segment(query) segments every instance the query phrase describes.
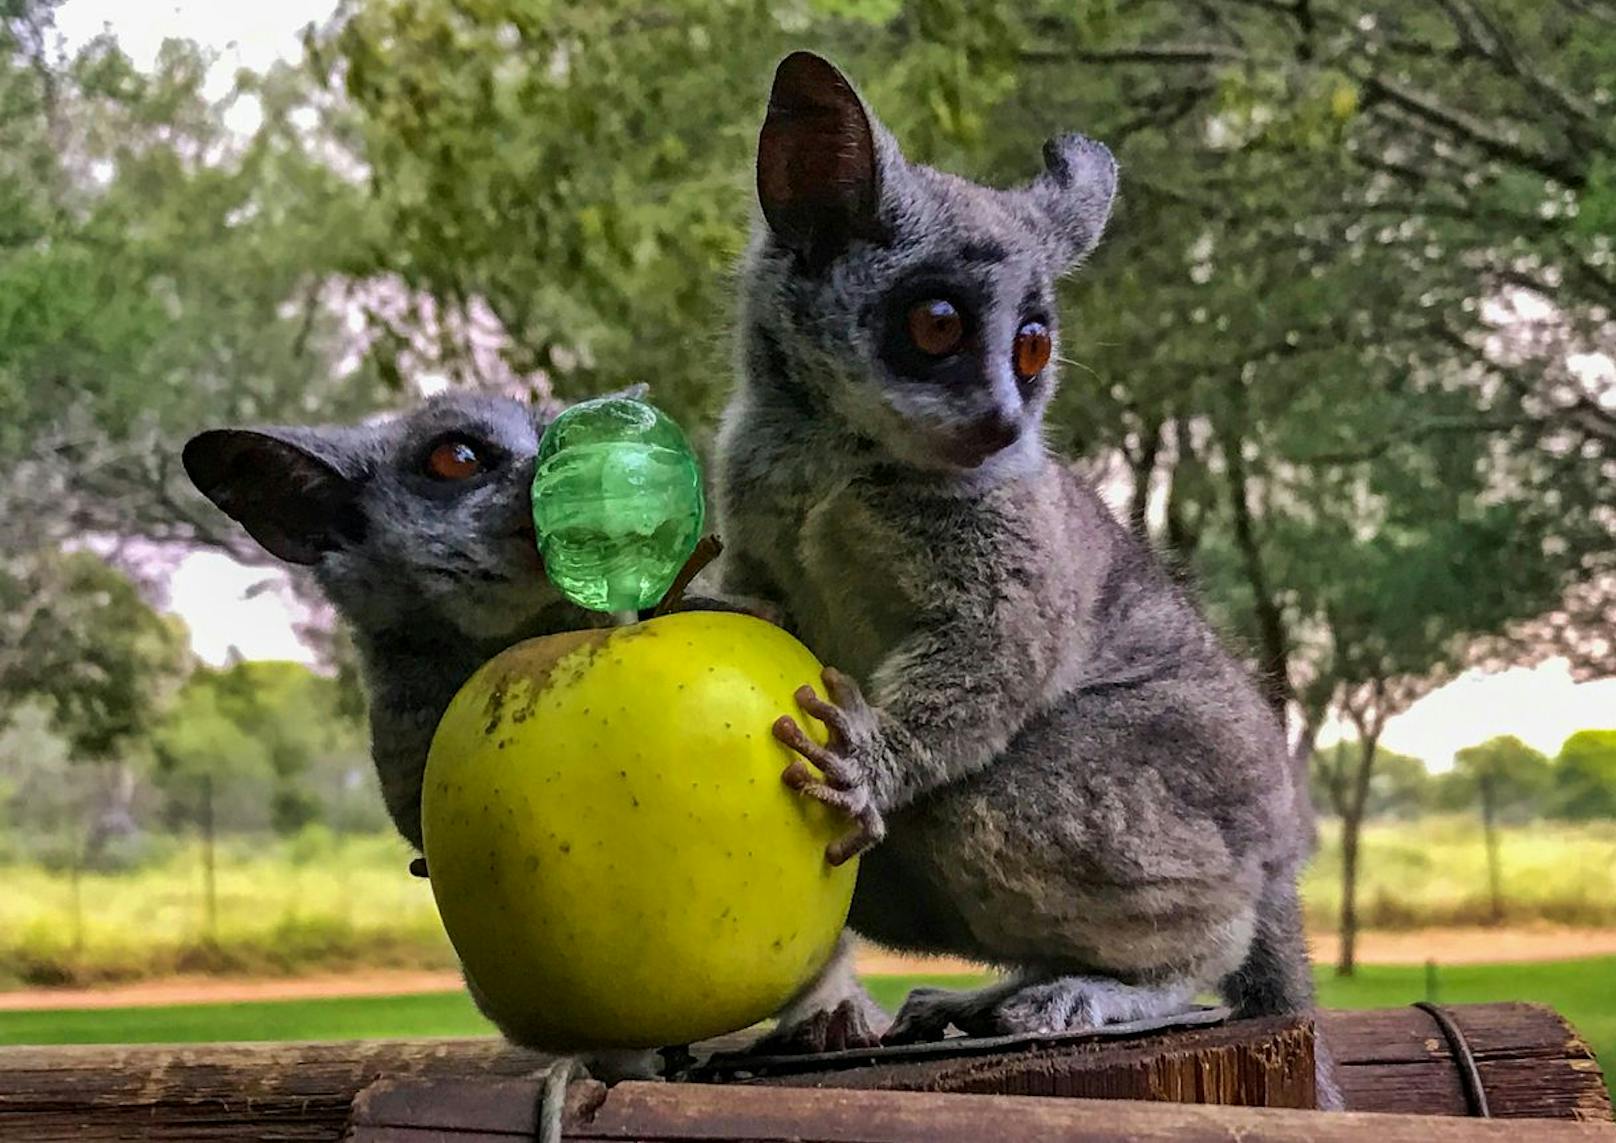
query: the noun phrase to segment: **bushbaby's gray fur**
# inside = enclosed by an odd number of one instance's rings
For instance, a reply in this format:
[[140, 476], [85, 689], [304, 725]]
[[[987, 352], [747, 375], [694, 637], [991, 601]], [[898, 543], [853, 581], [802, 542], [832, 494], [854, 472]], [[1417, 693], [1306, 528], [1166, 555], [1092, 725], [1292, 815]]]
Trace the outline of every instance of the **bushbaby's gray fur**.
[[[1056, 369], [1019, 380], [1012, 368], [1012, 340], [1025, 320], [1056, 328], [1054, 283], [1095, 247], [1110, 211], [1117, 168], [1104, 146], [1072, 134], [1046, 145], [1044, 173], [1016, 190], [995, 190], [907, 162], [836, 69], [802, 52], [781, 63], [760, 142], [758, 176], [763, 215], [743, 265], [740, 385], [724, 417], [718, 477], [726, 593], [770, 600], [824, 663], [834, 706], [804, 702], [830, 726], [831, 746], [818, 749], [785, 721], [776, 732], [826, 772], [822, 782], [798, 767], [787, 780], [861, 820], [836, 857], [881, 840], [864, 854], [850, 922], [856, 931], [894, 948], [960, 955], [1014, 969], [1014, 979], [972, 995], [918, 992], [903, 1006], [889, 1039], [940, 1036], [949, 1023], [980, 1033], [1076, 1028], [1174, 1010], [1205, 989], [1220, 989], [1243, 1015], [1306, 1010], [1313, 1000], [1295, 893], [1302, 846], [1282, 732], [1250, 680], [1173, 581], [1040, 439]], [[917, 356], [903, 321], [908, 305], [942, 296], [966, 315], [969, 338], [947, 361]]]
[[[611, 622], [564, 600], [544, 575], [535, 540], [529, 495], [542, 425], [534, 408], [508, 398], [449, 392], [404, 414], [357, 426], [212, 429], [193, 438], [184, 449], [184, 467], [200, 491], [248, 530], [272, 555], [308, 567], [355, 637], [368, 695], [373, 757], [389, 814], [401, 835], [418, 850], [421, 846], [420, 789], [432, 735], [450, 701], [479, 665], [522, 639]], [[434, 480], [424, 465], [434, 446], [448, 440], [468, 443], [485, 462], [482, 473], [465, 481]], [[653, 1052], [602, 1052], [585, 1058], [594, 1075], [607, 1080], [655, 1074]], [[467, 989], [485, 1015], [501, 1023], [468, 974]], [[550, 1051], [567, 1045], [529, 1044]]]
[[[529, 497], [540, 426], [531, 407], [499, 396], [453, 393], [431, 399], [406, 414], [355, 427], [219, 429], [198, 435], [185, 448], [184, 463], [197, 488], [238, 521], [274, 556], [308, 567], [355, 637], [369, 699], [373, 755], [389, 814], [401, 834], [419, 850], [421, 780], [431, 736], [451, 698], [484, 661], [523, 638], [604, 624], [608, 619], [565, 602], [544, 576], [535, 543]], [[490, 458], [484, 474], [461, 483], [433, 479], [423, 468], [432, 447], [444, 440], [466, 440]]]

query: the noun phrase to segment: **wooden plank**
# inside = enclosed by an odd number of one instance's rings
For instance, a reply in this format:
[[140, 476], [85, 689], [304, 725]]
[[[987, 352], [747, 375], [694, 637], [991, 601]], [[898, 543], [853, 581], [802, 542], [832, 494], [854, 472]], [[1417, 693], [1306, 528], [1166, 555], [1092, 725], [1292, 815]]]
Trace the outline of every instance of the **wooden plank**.
[[[487, 1038], [305, 1044], [0, 1047], [0, 1138], [93, 1143], [123, 1139], [332, 1141], [340, 1138], [355, 1094], [377, 1078], [494, 1078], [530, 1075], [545, 1061]], [[1610, 1101], [1592, 1053], [1552, 1011], [1527, 1004], [1453, 1007], [1454, 1016], [1475, 1040], [1495, 1115], [1572, 1115], [1593, 1121], [1610, 1118]], [[1449, 1050], [1426, 1013], [1411, 1010], [1325, 1013], [1321, 1023], [1336, 1050], [1351, 1109], [1463, 1114], [1464, 1110]], [[750, 1036], [728, 1038], [728, 1047], [744, 1046]], [[917, 1086], [938, 1083], [933, 1075], [917, 1077]], [[993, 1082], [1022, 1083], [1007, 1072]]]
[[[601, 1097], [597, 1087], [571, 1093], [564, 1131], [569, 1141], [638, 1141], [642, 1143], [693, 1143], [698, 1140], [824, 1143], [975, 1143], [989, 1139], [1066, 1140], [1078, 1143], [1349, 1143], [1485, 1143], [1616, 1143], [1616, 1126], [1572, 1121], [1505, 1122], [1446, 1118], [1035, 1097], [696, 1084], [623, 1083]], [[406, 1083], [384, 1079], [357, 1098], [350, 1143], [461, 1143], [532, 1138], [536, 1081], [437, 1081]]]
[[14, 1047], [0, 1049], [0, 1138], [87, 1143], [113, 1139], [330, 1141], [341, 1137], [355, 1093], [383, 1075], [405, 1079], [437, 1076], [528, 1075], [543, 1064], [542, 1058], [490, 1038], [363, 1042], [116, 1046]]

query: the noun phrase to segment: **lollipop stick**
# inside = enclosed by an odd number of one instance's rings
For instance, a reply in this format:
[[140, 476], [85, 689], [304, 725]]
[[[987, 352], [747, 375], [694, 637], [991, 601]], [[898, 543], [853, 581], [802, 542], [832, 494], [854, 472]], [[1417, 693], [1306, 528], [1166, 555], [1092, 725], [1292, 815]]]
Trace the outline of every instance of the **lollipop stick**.
[[677, 606], [693, 579], [712, 562], [722, 552], [722, 545], [716, 534], [709, 534], [698, 541], [690, 556], [675, 578], [669, 589], [653, 611], [652, 618], [664, 615]]

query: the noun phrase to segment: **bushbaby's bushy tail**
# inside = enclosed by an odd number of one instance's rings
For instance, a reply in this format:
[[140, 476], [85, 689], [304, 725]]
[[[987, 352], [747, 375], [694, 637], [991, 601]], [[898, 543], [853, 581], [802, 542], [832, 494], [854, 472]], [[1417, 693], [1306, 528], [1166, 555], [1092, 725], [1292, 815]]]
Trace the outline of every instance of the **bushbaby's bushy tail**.
[[[1222, 981], [1220, 987], [1227, 1003], [1242, 1017], [1316, 1012], [1315, 997], [1294, 868], [1286, 867], [1271, 872], [1258, 903], [1256, 927], [1251, 946], [1242, 965]], [[1316, 1028], [1314, 1046], [1318, 1108], [1325, 1110], [1344, 1110], [1337, 1069], [1321, 1030]]]

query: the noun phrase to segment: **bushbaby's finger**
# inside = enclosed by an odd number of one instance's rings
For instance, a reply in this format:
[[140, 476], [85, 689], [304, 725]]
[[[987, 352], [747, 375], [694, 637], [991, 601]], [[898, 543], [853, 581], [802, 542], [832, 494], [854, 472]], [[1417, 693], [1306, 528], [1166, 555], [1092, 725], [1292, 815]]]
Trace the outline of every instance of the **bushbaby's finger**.
[[832, 701], [838, 707], [847, 711], [857, 710], [866, 705], [861, 690], [855, 680], [849, 675], [833, 667], [825, 667], [822, 672], [822, 681]]
[[791, 716], [781, 716], [773, 725], [773, 733], [777, 740], [815, 764], [823, 771], [836, 766], [837, 760], [827, 749], [811, 740]]
[[844, 749], [850, 740], [850, 728], [845, 712], [839, 707], [820, 698], [810, 687], [804, 686], [797, 691], [795, 697], [799, 705], [806, 713], [815, 718], [827, 727], [834, 748]]

